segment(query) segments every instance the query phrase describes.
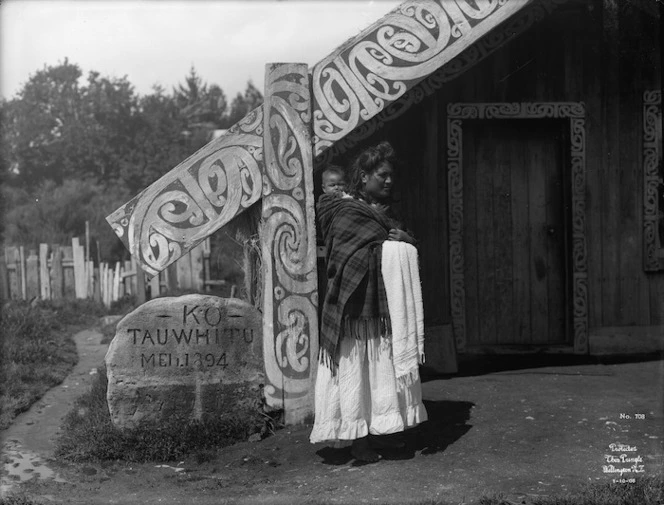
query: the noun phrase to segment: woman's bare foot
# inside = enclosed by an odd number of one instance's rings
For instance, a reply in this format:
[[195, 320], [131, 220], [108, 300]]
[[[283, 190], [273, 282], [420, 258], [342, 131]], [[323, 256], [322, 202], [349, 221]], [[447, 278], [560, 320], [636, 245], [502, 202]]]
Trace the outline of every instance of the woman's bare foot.
[[369, 435], [369, 444], [371, 448], [376, 449], [399, 449], [404, 447], [405, 443], [401, 440], [392, 436], [388, 435], [379, 436], [375, 435]]
[[372, 463], [379, 461], [382, 457], [370, 447], [368, 436], [363, 438], [354, 440], [351, 449], [351, 453], [357, 460], [365, 462]]

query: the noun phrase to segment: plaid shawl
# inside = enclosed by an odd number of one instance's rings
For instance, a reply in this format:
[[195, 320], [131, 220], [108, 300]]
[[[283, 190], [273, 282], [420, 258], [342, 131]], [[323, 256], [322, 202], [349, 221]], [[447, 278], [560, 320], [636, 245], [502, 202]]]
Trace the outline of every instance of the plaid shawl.
[[[380, 264], [382, 242], [387, 239], [390, 223], [385, 216], [361, 200], [324, 194], [320, 197], [317, 207], [319, 222], [326, 247], [327, 287], [322, 310], [320, 337], [320, 360], [330, 365], [338, 364], [337, 347], [345, 318], [347, 331], [359, 338], [368, 335], [376, 335], [381, 332], [367, 331], [367, 325], [383, 321], [385, 325], [389, 320], [389, 313]], [[349, 325], [349, 318], [364, 323], [364, 332], [361, 324]]]

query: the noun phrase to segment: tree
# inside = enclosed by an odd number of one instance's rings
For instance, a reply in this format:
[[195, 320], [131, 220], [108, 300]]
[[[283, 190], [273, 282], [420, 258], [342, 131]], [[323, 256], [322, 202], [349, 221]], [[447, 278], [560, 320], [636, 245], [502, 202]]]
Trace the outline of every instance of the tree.
[[263, 96], [259, 90], [254, 86], [251, 80], [248, 80], [244, 95], [238, 93], [231, 103], [231, 108], [224, 127], [228, 128], [236, 123], [244, 117], [249, 112], [263, 103]]
[[52, 180], [60, 184], [65, 178], [78, 177], [103, 180], [115, 176], [121, 161], [133, 148], [132, 141], [136, 119], [136, 98], [131, 85], [126, 78], [118, 79], [100, 78], [98, 72], [90, 72], [86, 86], [78, 85], [82, 74], [79, 67], [66, 60], [57, 66], [47, 66], [33, 74], [14, 100], [9, 101], [3, 109], [3, 143], [7, 144], [5, 168], [9, 181], [24, 186], [34, 186], [45, 180]]

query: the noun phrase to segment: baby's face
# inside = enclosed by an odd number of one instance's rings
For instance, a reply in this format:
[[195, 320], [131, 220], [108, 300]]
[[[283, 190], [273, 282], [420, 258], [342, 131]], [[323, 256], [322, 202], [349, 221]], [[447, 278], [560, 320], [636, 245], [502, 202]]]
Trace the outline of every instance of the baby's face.
[[344, 178], [338, 174], [332, 173], [327, 175], [323, 178], [323, 182], [322, 187], [324, 193], [328, 194], [339, 193], [345, 191], [346, 185]]

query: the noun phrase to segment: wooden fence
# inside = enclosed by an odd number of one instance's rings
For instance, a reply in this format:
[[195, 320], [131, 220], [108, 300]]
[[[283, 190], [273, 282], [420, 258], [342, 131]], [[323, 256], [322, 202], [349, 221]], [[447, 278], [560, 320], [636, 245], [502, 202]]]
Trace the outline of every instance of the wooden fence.
[[[96, 265], [87, 256], [85, 246], [80, 244], [79, 238], [74, 237], [70, 246], [40, 244], [38, 249], [26, 250], [23, 246], [5, 247], [4, 257], [0, 256], [0, 296], [4, 299], [17, 299], [30, 300], [34, 299], [91, 298], [102, 302], [108, 307], [115, 301], [127, 295], [134, 295], [139, 303], [158, 296], [180, 290], [207, 292], [225, 285], [225, 280], [210, 280], [210, 241], [206, 240], [160, 274], [151, 278], [139, 268], [134, 260], [111, 264], [99, 261]], [[235, 296], [235, 286], [230, 286], [230, 297]]]

